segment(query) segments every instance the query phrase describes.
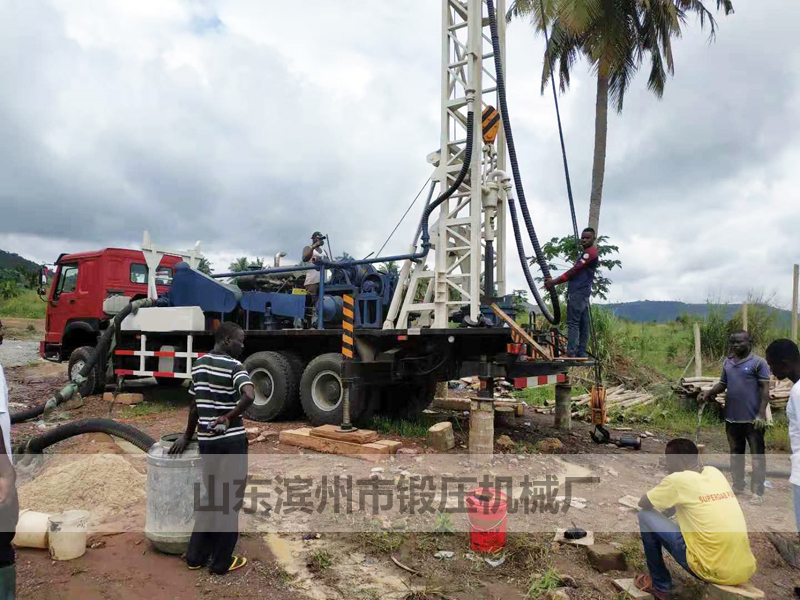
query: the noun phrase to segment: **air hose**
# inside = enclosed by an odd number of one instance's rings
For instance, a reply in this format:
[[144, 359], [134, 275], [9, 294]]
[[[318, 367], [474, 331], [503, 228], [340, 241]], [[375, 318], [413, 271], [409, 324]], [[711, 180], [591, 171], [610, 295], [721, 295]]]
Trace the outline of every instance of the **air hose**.
[[41, 435], [32, 438], [24, 445], [17, 449], [17, 454], [41, 454], [44, 449], [57, 443], [78, 435], [89, 433], [105, 433], [126, 440], [147, 453], [156, 440], [135, 427], [109, 419], [95, 418], [85, 418], [52, 429]]
[[80, 385], [95, 367], [100, 359], [106, 360], [112, 338], [119, 329], [120, 324], [131, 312], [135, 312], [142, 308], [153, 306], [155, 301], [145, 298], [128, 303], [114, 318], [99, 339], [93, 351], [75, 379], [62, 389], [55, 392], [50, 400], [37, 406], [10, 415], [12, 424], [20, 423], [40, 416], [73, 396]]
[[[493, 0], [487, 0], [487, 4], [496, 75], [496, 82], [500, 112], [508, 149], [514, 182], [523, 218], [533, 247], [537, 262], [545, 278], [550, 278], [550, 270], [538, 240], [527, 205], [521, 180], [507, 105], [501, 50], [499, 41], [497, 21]], [[554, 287], [549, 291], [553, 309], [552, 315], [542, 299], [528, 268], [526, 255], [515, 210], [513, 206], [513, 201], [509, 201], [509, 208], [512, 219], [518, 253], [529, 287], [542, 313], [551, 324], [558, 324], [561, 319], [561, 312], [558, 294]]]

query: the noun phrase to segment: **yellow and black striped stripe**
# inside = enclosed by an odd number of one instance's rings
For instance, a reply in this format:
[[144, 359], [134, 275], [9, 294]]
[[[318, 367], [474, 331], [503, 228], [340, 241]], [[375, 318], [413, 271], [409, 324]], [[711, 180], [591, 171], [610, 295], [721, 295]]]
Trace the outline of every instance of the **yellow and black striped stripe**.
[[354, 321], [355, 317], [354, 308], [354, 301], [353, 296], [343, 295], [343, 321], [342, 325], [343, 329], [342, 340], [342, 353], [346, 359], [353, 359], [354, 355]]
[[482, 113], [482, 131], [484, 143], [488, 144], [492, 144], [496, 138], [500, 123], [500, 116], [497, 110], [491, 106], [487, 106]]

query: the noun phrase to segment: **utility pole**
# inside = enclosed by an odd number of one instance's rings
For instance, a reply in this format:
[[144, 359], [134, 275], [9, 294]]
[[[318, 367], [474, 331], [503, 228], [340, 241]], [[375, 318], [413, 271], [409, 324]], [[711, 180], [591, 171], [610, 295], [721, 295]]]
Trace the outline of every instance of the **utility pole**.
[[742, 306], [742, 328], [744, 331], [748, 331], [748, 303], [744, 302]]
[[702, 367], [701, 344], [701, 337], [699, 324], [695, 321], [694, 326], [695, 361], [695, 377], [702, 377]]
[[791, 339], [796, 342], [798, 334], [798, 282], [800, 267], [798, 264], [794, 264], [793, 269], [793, 287], [792, 310], [791, 333]]

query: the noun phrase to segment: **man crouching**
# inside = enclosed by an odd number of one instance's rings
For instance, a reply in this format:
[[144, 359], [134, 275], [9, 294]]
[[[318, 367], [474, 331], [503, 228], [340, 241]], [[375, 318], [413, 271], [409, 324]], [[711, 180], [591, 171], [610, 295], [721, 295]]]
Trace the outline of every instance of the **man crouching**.
[[[639, 575], [635, 581], [637, 587], [661, 600], [671, 597], [673, 590], [672, 579], [663, 559], [662, 548], [666, 549], [680, 566], [696, 578], [706, 582], [727, 585], [738, 585], [749, 580], [756, 568], [756, 561], [751, 551], [744, 516], [734, 493], [723, 474], [712, 466], [701, 467], [698, 458], [698, 448], [691, 440], [678, 438], [668, 442], [665, 452], [667, 475], [660, 483], [640, 499], [639, 524], [649, 575]], [[677, 519], [677, 525], [667, 517], [674, 513]]]

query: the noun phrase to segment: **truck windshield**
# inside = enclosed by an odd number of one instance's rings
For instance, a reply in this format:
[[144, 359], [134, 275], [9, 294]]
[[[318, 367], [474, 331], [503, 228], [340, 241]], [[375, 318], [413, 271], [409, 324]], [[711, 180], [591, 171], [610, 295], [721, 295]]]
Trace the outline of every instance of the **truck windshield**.
[[[142, 264], [131, 264], [130, 273], [130, 282], [136, 284], [148, 284], [148, 270], [146, 265]], [[170, 267], [159, 266], [156, 270], [156, 285], [171, 285], [173, 274], [173, 269]]]

